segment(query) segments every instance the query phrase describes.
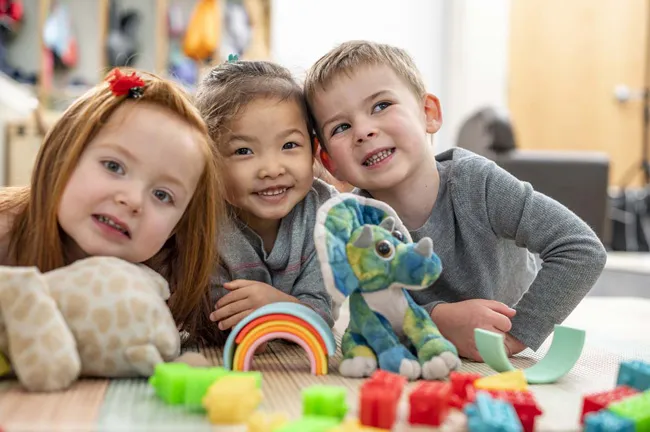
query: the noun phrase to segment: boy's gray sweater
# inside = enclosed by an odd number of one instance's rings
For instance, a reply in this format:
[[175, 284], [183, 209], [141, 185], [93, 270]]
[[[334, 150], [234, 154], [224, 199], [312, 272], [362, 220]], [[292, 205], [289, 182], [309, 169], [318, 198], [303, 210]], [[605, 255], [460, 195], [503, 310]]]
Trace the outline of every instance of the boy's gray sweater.
[[[521, 182], [491, 161], [466, 150], [454, 148], [436, 156], [440, 179], [438, 196], [430, 217], [422, 227], [411, 232], [414, 242], [423, 237], [430, 237], [443, 266], [441, 277], [428, 289], [411, 292], [412, 297], [430, 312], [439, 303], [481, 298], [498, 300], [516, 309], [511, 334], [528, 346], [535, 350], [571, 312], [589, 291], [601, 273], [607, 257], [604, 247], [590, 227], [572, 212], [554, 200], [533, 190], [529, 183]], [[533, 253], [538, 253], [543, 263], [538, 273]], [[359, 194], [370, 197], [366, 191], [354, 190]]]

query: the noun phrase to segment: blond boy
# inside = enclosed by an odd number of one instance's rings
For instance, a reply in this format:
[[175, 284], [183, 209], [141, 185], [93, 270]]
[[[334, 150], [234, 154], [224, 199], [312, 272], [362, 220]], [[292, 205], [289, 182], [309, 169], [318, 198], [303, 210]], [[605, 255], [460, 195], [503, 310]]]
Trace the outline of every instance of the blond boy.
[[[428, 311], [443, 335], [456, 345], [461, 356], [480, 360], [473, 338], [474, 327], [503, 333], [510, 356], [528, 347], [536, 350], [558, 324], [562, 322], [588, 292], [601, 273], [606, 259], [605, 249], [589, 226], [568, 209], [552, 199], [533, 190], [530, 184], [518, 180], [489, 160], [463, 149], [455, 148], [436, 155], [429, 139], [442, 125], [441, 107], [437, 97], [427, 92], [414, 62], [404, 50], [387, 45], [364, 41], [351, 41], [338, 46], [317, 61], [308, 72], [305, 82], [305, 92], [322, 148], [321, 159], [328, 170], [338, 179], [356, 187], [355, 193], [384, 201], [395, 209], [416, 240], [430, 236], [443, 264], [443, 271], [439, 280], [428, 289], [411, 294]], [[538, 253], [544, 264], [537, 270], [533, 253]]]

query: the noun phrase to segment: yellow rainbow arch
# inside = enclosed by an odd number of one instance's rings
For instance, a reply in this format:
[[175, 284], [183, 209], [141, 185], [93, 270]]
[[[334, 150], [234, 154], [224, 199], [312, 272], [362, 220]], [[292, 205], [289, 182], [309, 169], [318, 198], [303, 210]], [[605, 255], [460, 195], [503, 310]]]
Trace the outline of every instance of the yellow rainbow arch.
[[265, 341], [262, 337], [271, 334], [290, 334], [295, 336], [306, 343], [309, 349], [307, 352], [313, 355], [312, 362], [312, 373], [319, 375], [327, 374], [327, 355], [323, 348], [312, 333], [306, 330], [305, 328], [290, 322], [276, 321], [272, 321], [263, 324], [257, 327], [247, 334], [235, 351], [233, 365], [234, 363], [234, 370], [243, 370], [249, 367], [245, 364], [245, 359], [247, 354], [254, 353], [256, 348]]
[[282, 339], [294, 342], [301, 346], [305, 351], [310, 360], [312, 374], [323, 375], [328, 373], [328, 357], [334, 354], [336, 347], [336, 342], [330, 328], [318, 314], [309, 308], [300, 304], [287, 302], [267, 305], [259, 309], [240, 322], [231, 332], [224, 348], [224, 365], [227, 369], [242, 371], [249, 370], [257, 347], [263, 343], [275, 339]]

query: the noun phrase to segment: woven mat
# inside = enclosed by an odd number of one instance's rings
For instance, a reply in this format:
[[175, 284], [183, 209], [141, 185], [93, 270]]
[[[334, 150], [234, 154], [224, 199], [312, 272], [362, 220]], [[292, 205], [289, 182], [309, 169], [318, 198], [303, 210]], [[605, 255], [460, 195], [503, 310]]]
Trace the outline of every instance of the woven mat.
[[94, 429], [100, 408], [104, 399], [104, 395], [109, 384], [107, 380], [83, 380], [78, 382], [66, 392], [43, 394], [26, 393], [16, 382], [0, 382], [0, 428], [6, 432], [13, 431], [88, 431]]
[[[223, 431], [246, 430], [241, 428], [210, 427], [204, 415], [188, 413], [183, 408], [167, 406], [157, 399], [145, 380], [116, 380], [109, 382], [98, 380], [82, 380], [68, 392], [46, 395], [25, 394], [13, 382], [0, 382], [0, 427], [7, 431], [37, 431], [44, 430], [157, 431], [162, 430]], [[635, 358], [650, 361], [650, 339], [647, 334], [650, 300], [618, 300], [609, 298], [601, 301], [591, 301], [588, 311], [581, 305], [565, 324], [587, 329], [587, 342], [581, 358], [572, 371], [555, 384], [531, 387], [545, 413], [538, 418], [536, 431], [566, 431], [579, 430], [578, 419], [583, 395], [612, 388], [614, 384], [619, 362], [623, 359]], [[271, 342], [267, 352], [255, 356], [253, 367], [263, 372], [264, 410], [285, 412], [292, 417], [300, 417], [302, 389], [312, 384], [326, 384], [343, 386], [348, 389], [348, 400], [351, 416], [357, 415], [358, 388], [363, 381], [343, 378], [337, 372], [340, 354], [330, 359], [330, 374], [319, 377], [311, 375], [307, 357], [300, 347], [283, 342]], [[536, 353], [528, 351], [512, 361], [516, 367], [525, 368], [544, 356], [551, 339]], [[399, 416], [402, 422], [394, 431], [420, 431], [434, 429], [403, 426], [408, 411], [405, 397], [399, 407]], [[440, 430], [464, 430], [464, 416], [456, 412]], [[495, 372], [482, 363], [465, 362], [461, 370], [489, 375]], [[215, 365], [221, 364], [221, 349], [198, 347]], [[603, 324], [604, 311], [609, 311], [608, 322]]]

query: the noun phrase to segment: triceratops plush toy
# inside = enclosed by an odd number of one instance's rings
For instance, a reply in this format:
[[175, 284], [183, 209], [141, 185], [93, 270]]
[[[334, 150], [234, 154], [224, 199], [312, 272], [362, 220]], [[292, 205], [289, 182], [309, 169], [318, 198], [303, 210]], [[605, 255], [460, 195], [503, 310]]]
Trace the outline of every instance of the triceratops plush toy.
[[414, 379], [443, 379], [461, 364], [455, 346], [441, 335], [427, 312], [412, 299], [407, 290], [420, 290], [428, 287], [438, 278], [442, 269], [439, 258], [433, 251], [431, 240], [427, 237], [414, 244], [409, 233], [392, 208], [382, 202], [350, 194], [341, 194], [330, 199], [322, 205], [318, 212], [315, 230], [315, 242], [325, 284], [334, 302], [335, 316], [345, 298], [349, 296], [350, 322], [342, 338], [343, 359], [338, 371], [345, 377], [368, 377], [377, 367]]
[[13, 369], [20, 382], [30, 391], [51, 391], [66, 389], [80, 376], [118, 377], [151, 376], [156, 364], [177, 359], [180, 353], [180, 335], [166, 302], [170, 294], [166, 279], [144, 265], [136, 265], [113, 257], [91, 257], [46, 273], [40, 273], [36, 267], [0, 267], [0, 375]]

